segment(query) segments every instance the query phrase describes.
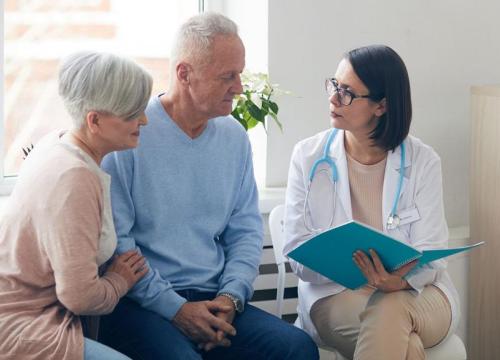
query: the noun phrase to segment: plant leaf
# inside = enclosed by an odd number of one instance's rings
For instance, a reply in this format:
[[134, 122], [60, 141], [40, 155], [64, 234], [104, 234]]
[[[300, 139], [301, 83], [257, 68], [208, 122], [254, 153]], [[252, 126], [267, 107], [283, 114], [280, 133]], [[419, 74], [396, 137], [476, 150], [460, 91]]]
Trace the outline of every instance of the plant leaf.
[[277, 114], [279, 110], [279, 109], [278, 105], [274, 102], [269, 100], [269, 106], [274, 113]]
[[273, 119], [276, 124], [280, 129], [283, 133], [283, 128], [282, 124], [278, 119], [276, 114], [271, 112], [269, 114]]
[[259, 124], [259, 120], [258, 122], [256, 119], [252, 118], [248, 121], [247, 125], [248, 123], [248, 129], [250, 129], [254, 127]]
[[263, 73], [254, 73], [244, 70], [241, 76], [241, 80], [243, 87], [243, 92], [235, 96], [233, 102], [234, 107], [232, 114], [242, 125], [247, 130], [258, 125], [259, 121], [267, 132], [266, 125], [267, 116], [270, 115], [279, 128], [283, 131], [283, 127], [277, 116], [279, 108], [276, 102], [272, 101], [276, 95], [289, 93], [278, 88], [279, 84], [271, 84], [267, 74]]
[[250, 101], [247, 101], [246, 103], [248, 107], [248, 111], [252, 117], [259, 121], [264, 121], [265, 115], [257, 106]]

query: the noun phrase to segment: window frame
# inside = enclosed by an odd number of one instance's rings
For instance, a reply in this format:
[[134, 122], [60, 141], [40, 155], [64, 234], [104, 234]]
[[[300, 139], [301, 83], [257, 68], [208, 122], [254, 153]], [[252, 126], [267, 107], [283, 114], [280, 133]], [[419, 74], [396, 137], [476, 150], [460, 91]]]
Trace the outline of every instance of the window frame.
[[[0, 90], [0, 172], [0, 196], [8, 196], [12, 192], [17, 180], [17, 175], [6, 175], [4, 167], [5, 151], [5, 115], [4, 111], [5, 101], [5, 80], [4, 65], [0, 69], [0, 81], [2, 82], [2, 86]], [[205, 11], [218, 11], [225, 14], [225, 0], [198, 0], [198, 12], [201, 13]], [[4, 60], [5, 53], [4, 40], [5, 32], [4, 28], [5, 20], [5, 4], [3, 1], [0, 16], [0, 53]], [[265, 173], [262, 177], [260, 187], [265, 186]], [[262, 156], [265, 162], [266, 156]], [[265, 163], [263, 172], [265, 172]]]
[[[2, 84], [0, 91], [0, 169], [0, 196], [8, 196], [12, 192], [17, 180], [17, 175], [12, 175], [6, 176], [4, 167], [5, 151], [5, 111], [5, 80], [4, 65], [0, 69], [0, 80]], [[0, 54], [3, 62], [5, 59], [5, 48], [4, 44], [5, 38], [4, 39], [5, 33], [4, 27], [5, 21], [5, 4], [2, 0], [2, 6], [0, 10]], [[207, 0], [198, 0], [198, 12], [202, 13], [205, 9]]]
[[[5, 142], [4, 131], [4, 96], [5, 92], [4, 71], [4, 65], [0, 69], [0, 80], [2, 84], [0, 91], [0, 159], [0, 196], [4, 196], [10, 194], [13, 188], [17, 178], [7, 177], [4, 176], [4, 146]], [[2, 5], [0, 17], [0, 54], [2, 59], [4, 59], [4, 20], [5, 22], [4, 13], [5, 5], [2, 1]]]

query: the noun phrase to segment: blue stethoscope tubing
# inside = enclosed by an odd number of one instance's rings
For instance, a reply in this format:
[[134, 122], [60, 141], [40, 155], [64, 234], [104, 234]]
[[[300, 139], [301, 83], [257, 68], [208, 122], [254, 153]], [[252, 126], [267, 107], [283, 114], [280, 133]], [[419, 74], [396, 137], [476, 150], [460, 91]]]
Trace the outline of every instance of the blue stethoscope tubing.
[[[336, 200], [338, 177], [338, 169], [333, 159], [328, 155], [332, 143], [338, 133], [338, 129], [334, 128], [330, 133], [325, 144], [322, 157], [321, 157], [314, 162], [309, 174], [309, 181], [304, 203], [303, 215], [305, 228], [312, 233], [322, 232], [321, 229], [313, 227], [312, 220], [308, 222], [307, 217], [311, 218], [311, 212], [309, 206], [309, 199], [310, 191], [314, 178], [315, 174], [320, 171], [326, 171], [331, 170], [331, 180], [334, 186], [333, 197], [333, 206], [329, 226], [330, 229], [333, 225], [334, 217], [336, 206]], [[387, 229], [394, 229], [399, 226], [400, 218], [396, 213], [404, 178], [404, 168], [406, 152], [404, 142], [402, 142], [400, 146], [401, 147], [400, 168], [400, 174], [397, 188], [391, 211], [387, 220]], [[327, 164], [328, 169], [321, 169], [318, 172], [317, 168], [323, 163]]]

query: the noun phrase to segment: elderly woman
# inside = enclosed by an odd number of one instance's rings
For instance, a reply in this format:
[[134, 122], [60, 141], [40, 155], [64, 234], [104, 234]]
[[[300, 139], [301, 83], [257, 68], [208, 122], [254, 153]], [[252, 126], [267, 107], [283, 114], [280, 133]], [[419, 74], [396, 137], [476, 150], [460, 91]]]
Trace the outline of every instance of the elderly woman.
[[[286, 199], [285, 229], [286, 237], [285, 253], [289, 252], [321, 231], [354, 219], [386, 233], [420, 250], [447, 248], [447, 226], [443, 211], [441, 164], [438, 155], [429, 147], [409, 134], [412, 112], [409, 79], [405, 65], [397, 53], [389, 47], [376, 45], [352, 50], [341, 60], [334, 77], [326, 80], [332, 128], [296, 144], [291, 161]], [[415, 263], [411, 263], [392, 273], [386, 272], [376, 253], [367, 254], [357, 251], [352, 258], [368, 280], [369, 285], [352, 291], [291, 260], [292, 267], [299, 278], [299, 323], [317, 340], [335, 348], [347, 358], [364, 359], [425, 359], [424, 349], [440, 342], [457, 326], [459, 316], [458, 295], [445, 269], [445, 261], [441, 260], [413, 269]], [[324, 153], [331, 162], [323, 161], [315, 170], [310, 182], [310, 172], [316, 162]], [[338, 175], [336, 181], [332, 181], [332, 171]]]
[[144, 112], [152, 87], [152, 77], [134, 62], [110, 54], [94, 53], [79, 53], [68, 58], [62, 65], [59, 75], [59, 92], [73, 121], [72, 130], [51, 133], [41, 140], [27, 157], [21, 169], [16, 185], [3, 214], [0, 230], [0, 359], [127, 359], [123, 355], [84, 336], [80, 315], [97, 315], [111, 312], [119, 300], [146, 272], [143, 256], [135, 252], [128, 252], [111, 260], [116, 244], [109, 194], [110, 177], [99, 168], [102, 157], [112, 151], [132, 148], [138, 146], [140, 127], [147, 123]]

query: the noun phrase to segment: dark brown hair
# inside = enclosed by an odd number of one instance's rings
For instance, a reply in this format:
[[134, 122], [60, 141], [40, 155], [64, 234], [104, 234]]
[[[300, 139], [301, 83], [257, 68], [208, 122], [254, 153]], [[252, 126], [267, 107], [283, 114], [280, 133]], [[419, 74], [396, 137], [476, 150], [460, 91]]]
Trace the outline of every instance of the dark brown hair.
[[377, 126], [370, 135], [377, 146], [386, 150], [393, 150], [402, 143], [408, 135], [411, 123], [412, 113], [410, 86], [407, 69], [401, 57], [390, 47], [383, 45], [372, 45], [355, 49], [348, 52], [345, 57], [349, 61], [357, 75], [368, 89], [372, 100], [377, 101], [386, 100], [386, 113], [379, 118]]

